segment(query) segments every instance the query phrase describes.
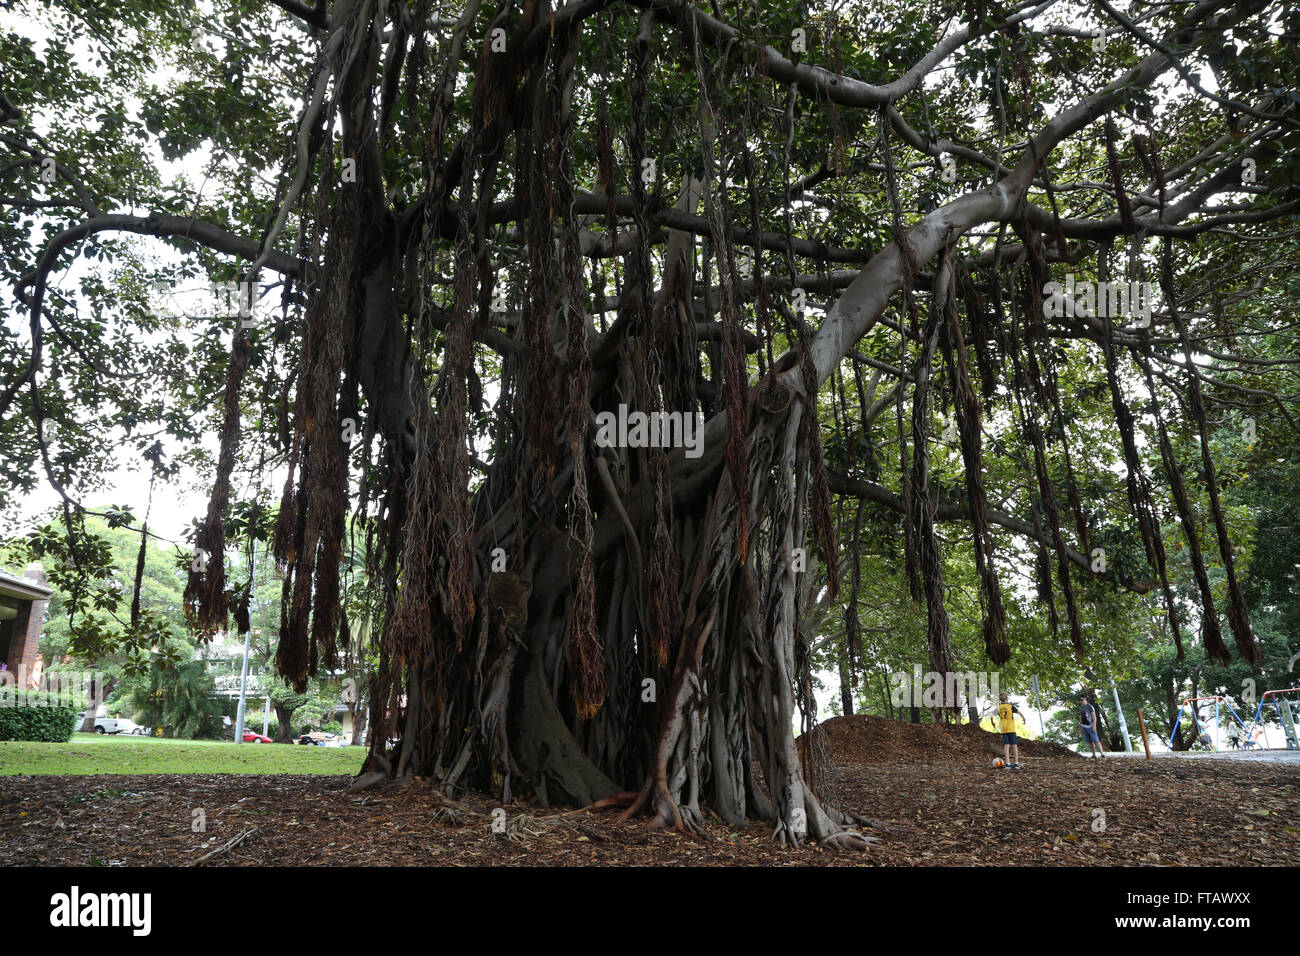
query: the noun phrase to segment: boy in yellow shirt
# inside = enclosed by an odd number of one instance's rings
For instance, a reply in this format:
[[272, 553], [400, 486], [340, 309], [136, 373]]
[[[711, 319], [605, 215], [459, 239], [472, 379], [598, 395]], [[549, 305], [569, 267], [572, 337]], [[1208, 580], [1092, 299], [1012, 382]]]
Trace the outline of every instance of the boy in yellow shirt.
[[1005, 765], [1011, 769], [1016, 770], [1022, 769], [1018, 761], [1018, 742], [1015, 719], [1017, 715], [1023, 717], [1015, 704], [1008, 702], [1008, 693], [1000, 693], [1000, 702], [997, 708], [1000, 730], [1004, 747]]

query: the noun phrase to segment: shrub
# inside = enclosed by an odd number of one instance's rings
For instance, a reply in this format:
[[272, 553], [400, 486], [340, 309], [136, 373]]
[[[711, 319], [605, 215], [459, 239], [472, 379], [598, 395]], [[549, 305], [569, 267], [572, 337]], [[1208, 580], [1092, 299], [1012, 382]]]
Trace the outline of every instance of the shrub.
[[47, 699], [37, 693], [30, 693], [0, 703], [0, 741], [68, 742], [82, 719], [82, 713], [66, 704], [66, 700], [53, 698]]
[[[264, 712], [258, 711], [245, 714], [245, 730], [257, 733], [263, 733]], [[278, 733], [278, 719], [273, 715], [269, 721], [266, 735], [274, 739]], [[234, 728], [232, 719], [232, 724], [227, 735], [233, 739]]]

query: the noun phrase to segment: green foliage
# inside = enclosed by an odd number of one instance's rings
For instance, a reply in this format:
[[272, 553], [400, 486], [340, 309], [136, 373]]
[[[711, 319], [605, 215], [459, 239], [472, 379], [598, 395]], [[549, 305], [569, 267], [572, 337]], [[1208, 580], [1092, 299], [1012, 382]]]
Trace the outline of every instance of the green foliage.
[[1043, 739], [1066, 746], [1079, 747], [1082, 753], [1088, 753], [1088, 746], [1084, 744], [1076, 707], [1069, 707], [1046, 718]]
[[22, 538], [10, 539], [0, 549], [0, 564], [21, 567], [31, 560], [41, 561], [53, 590], [39, 648], [48, 662], [68, 658], [83, 666], [105, 666], [114, 671], [113, 676], [147, 670], [155, 656], [154, 648], [186, 632], [182, 609], [184, 578], [176, 570], [170, 551], [151, 542], [146, 551], [140, 598], [141, 615], [135, 627], [131, 626], [130, 610], [140, 538], [138, 520], [127, 507], [108, 505], [75, 521], [70, 535], [62, 512]]
[[[273, 684], [269, 692], [270, 699], [280, 715], [289, 715], [291, 737], [305, 730], [323, 730], [328, 723], [336, 723], [333, 719], [335, 705], [339, 702], [339, 686], [336, 681], [316, 680], [308, 684], [308, 693], [298, 694], [282, 684]], [[276, 724], [278, 730], [279, 724], [278, 718]]]
[[249, 730], [259, 733], [263, 733], [263, 726], [265, 721], [267, 728], [264, 733], [274, 739], [279, 735], [279, 720], [273, 713], [268, 722], [264, 711], [245, 712], [245, 713], [245, 731]]
[[138, 723], [162, 729], [164, 737], [201, 738], [216, 738], [221, 732], [221, 703], [210, 696], [215, 684], [203, 660], [191, 660], [173, 665], [156, 667], [149, 672], [146, 678], [132, 683], [125, 698], [140, 717]]
[[75, 709], [59, 701], [52, 700], [43, 702], [41, 695], [32, 694], [25, 697], [25, 704], [8, 704], [0, 699], [0, 741], [33, 741], [58, 743], [69, 741], [82, 715]]

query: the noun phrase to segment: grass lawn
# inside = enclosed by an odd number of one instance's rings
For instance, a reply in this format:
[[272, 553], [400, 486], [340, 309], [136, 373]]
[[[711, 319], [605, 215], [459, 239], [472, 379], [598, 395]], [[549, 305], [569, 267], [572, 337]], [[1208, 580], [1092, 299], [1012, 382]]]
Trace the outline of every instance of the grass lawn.
[[27, 775], [164, 774], [187, 773], [218, 774], [357, 774], [367, 749], [363, 747], [326, 748], [281, 744], [236, 744], [232, 742], [112, 736], [76, 733], [69, 743], [0, 741], [0, 775]]

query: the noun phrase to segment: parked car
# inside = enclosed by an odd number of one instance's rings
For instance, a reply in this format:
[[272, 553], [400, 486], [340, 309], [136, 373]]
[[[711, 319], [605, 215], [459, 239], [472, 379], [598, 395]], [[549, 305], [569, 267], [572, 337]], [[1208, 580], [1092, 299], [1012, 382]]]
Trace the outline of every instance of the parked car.
[[300, 736], [297, 743], [301, 745], [328, 746], [336, 739], [336, 734], [319, 731], [304, 731]]
[[243, 742], [248, 743], [272, 743], [272, 738], [250, 731], [245, 730], [243, 737]]
[[135, 734], [140, 734], [143, 730], [130, 719], [122, 718], [99, 717], [95, 719], [94, 731], [98, 734], [118, 734], [122, 733]]

